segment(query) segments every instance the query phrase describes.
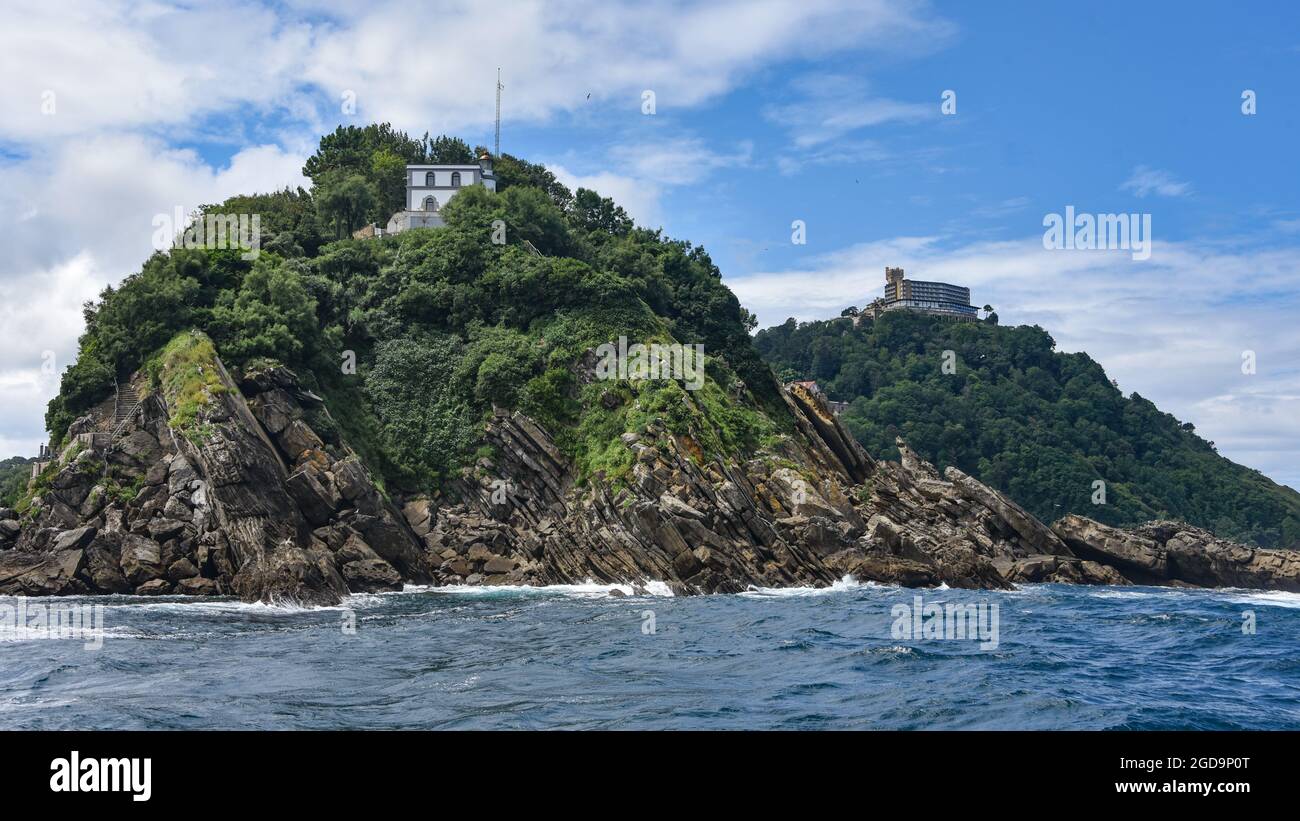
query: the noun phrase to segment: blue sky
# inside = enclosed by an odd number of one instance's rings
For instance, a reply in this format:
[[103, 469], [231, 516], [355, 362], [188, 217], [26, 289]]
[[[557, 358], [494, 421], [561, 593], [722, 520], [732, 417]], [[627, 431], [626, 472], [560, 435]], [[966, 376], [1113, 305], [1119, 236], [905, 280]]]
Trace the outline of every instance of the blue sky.
[[[384, 2], [105, 3], [75, 3], [58, 15], [37, 3], [0, 12], [0, 70], [16, 80], [0, 89], [7, 116], [0, 129], [0, 215], [16, 245], [0, 269], [0, 336], [13, 354], [0, 371], [0, 454], [35, 452], [43, 404], [58, 386], [39, 370], [42, 352], [54, 351], [65, 365], [75, 353], [80, 303], [137, 268], [149, 251], [152, 214], [302, 181], [299, 170], [319, 135], [342, 123], [390, 122], [413, 133], [447, 133], [490, 144], [495, 67], [505, 83], [502, 149], [547, 165], [572, 186], [586, 185], [618, 199], [639, 220], [703, 245], [762, 324], [830, 316], [879, 294], [885, 265], [903, 265], [911, 275], [969, 284], [976, 304], [992, 303], [1005, 323], [1041, 323], [1065, 350], [1088, 350], [1120, 383], [1197, 426], [1224, 454], [1295, 486], [1300, 485], [1300, 205], [1295, 147], [1300, 129], [1300, 13], [1286, 4], [1130, 3], [920, 3], [883, 0], [731, 3], [440, 3], [420, 7]], [[1068, 205], [1086, 213], [1149, 213], [1154, 240], [1152, 259], [1136, 262], [1126, 252], [1044, 250], [1042, 219]], [[794, 219], [807, 224], [807, 244], [790, 242]], [[956, 93], [956, 114], [940, 113], [943, 91]], [[1246, 88], [1256, 93], [1257, 114], [1240, 111]], [[357, 95], [356, 115], [339, 110], [344, 91]], [[655, 91], [656, 113], [642, 114], [642, 91]], [[56, 94], [57, 114], [39, 110], [46, 91]], [[1257, 372], [1240, 372], [1245, 351], [1256, 353]]]

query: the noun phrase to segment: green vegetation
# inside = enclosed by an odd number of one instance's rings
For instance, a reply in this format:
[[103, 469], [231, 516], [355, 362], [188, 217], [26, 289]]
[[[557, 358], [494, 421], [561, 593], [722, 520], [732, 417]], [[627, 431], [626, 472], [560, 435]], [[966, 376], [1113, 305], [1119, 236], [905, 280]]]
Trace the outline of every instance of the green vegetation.
[[[705, 249], [639, 227], [612, 201], [586, 189], [570, 192], [545, 168], [508, 155], [497, 159], [498, 192], [466, 187], [442, 209], [447, 226], [365, 241], [347, 237], [357, 220], [382, 221], [401, 206], [401, 167], [408, 162], [463, 162], [474, 154], [455, 138], [415, 140], [385, 125], [338, 129], [304, 166], [314, 189], [241, 196], [202, 209], [208, 213], [259, 213], [266, 242], [253, 262], [234, 250], [177, 249], [152, 255], [138, 271], [85, 307], [86, 328], [76, 363], [66, 371], [45, 418], [56, 450], [71, 421], [111, 395], [115, 382], [144, 367], [171, 410], [171, 425], [190, 438], [202, 438], [202, 406], [223, 389], [213, 362], [217, 354], [233, 371], [282, 362], [327, 403], [309, 419], [330, 448], [352, 447], [392, 493], [438, 490], [490, 452], [482, 434], [495, 409], [524, 412], [544, 426], [584, 479], [599, 473], [617, 484], [633, 464], [620, 435], [663, 425], [696, 457], [754, 454], [792, 429], [765, 356], [784, 378], [816, 378], [835, 399], [853, 400], [842, 419], [873, 455], [892, 458], [897, 433], [938, 466], [955, 465], [1009, 494], [1046, 521], [1073, 510], [1116, 525], [1173, 515], [1225, 535], [1271, 545], [1300, 542], [1300, 495], [1221, 457], [1191, 430], [1135, 394], [1125, 399], [1086, 354], [1060, 354], [1040, 328], [961, 323], [899, 312], [854, 326], [852, 318], [771, 328], [750, 339], [755, 322], [726, 287]], [[704, 345], [706, 380], [698, 392], [668, 380], [591, 381], [592, 350], [621, 336], [633, 342]], [[1096, 479], [1106, 481], [1107, 504], [1091, 504]], [[956, 353], [956, 374], [940, 371], [945, 349]], [[504, 223], [505, 244], [493, 242], [493, 225]], [[109, 476], [106, 493], [130, 494]]]
[[[242, 196], [202, 209], [206, 213], [261, 213], [263, 234], [273, 237], [251, 263], [235, 250], [176, 249], [153, 255], [140, 270], [87, 306], [78, 362], [68, 369], [45, 418], [55, 446], [73, 419], [112, 395], [114, 382], [145, 366], [172, 411], [171, 424], [189, 436], [200, 435], [201, 404], [221, 389], [208, 363], [215, 352], [234, 371], [278, 361], [296, 371], [307, 387], [325, 397], [334, 426], [324, 416], [312, 422], [331, 447], [347, 441], [394, 491], [435, 490], [486, 454], [483, 430], [494, 409], [522, 410], [543, 425], [586, 477], [599, 470], [617, 476], [630, 467], [630, 454], [617, 437], [657, 419], [698, 446], [699, 454], [751, 452], [790, 426], [770, 373], [749, 342], [754, 319], [738, 304], [704, 249], [638, 227], [616, 203], [589, 190], [569, 191], [542, 167], [507, 155], [497, 159], [498, 192], [475, 186], [464, 189], [442, 209], [446, 228], [415, 230], [376, 240], [351, 240], [347, 232], [359, 222], [383, 221], [402, 204], [406, 162], [470, 162], [474, 152], [454, 137], [413, 139], [384, 125], [337, 129], [304, 167], [314, 189]], [[591, 349], [622, 336], [638, 342], [702, 344], [707, 355], [703, 390], [690, 392], [673, 380], [583, 384]], [[493, 223], [506, 224], [506, 243], [493, 243]], [[546, 256], [539, 258], [523, 247], [524, 239]], [[340, 366], [355, 360], [355, 373]]]
[[0, 507], [7, 507], [12, 508], [24, 494], [31, 476], [32, 463], [37, 460], [16, 456], [0, 460]]
[[200, 441], [205, 431], [199, 415], [214, 397], [228, 390], [221, 380], [216, 361], [216, 350], [211, 340], [205, 335], [197, 331], [180, 333], [166, 345], [155, 359], [150, 360], [147, 366], [151, 389], [159, 390], [170, 411], [169, 426], [196, 443]]
[[[850, 318], [798, 324], [793, 320], [757, 333], [755, 345], [783, 379], [815, 378], [831, 398], [852, 403], [840, 418], [873, 456], [897, 459], [894, 437], [899, 434], [924, 458], [940, 466], [954, 465], [1009, 495], [1046, 522], [1072, 511], [1116, 526], [1172, 516], [1213, 530], [1219, 535], [1274, 547], [1300, 543], [1300, 494], [1219, 455], [1210, 443], [1136, 393], [1126, 398], [1087, 354], [1059, 354], [1051, 337], [1039, 326], [999, 327], [993, 322], [962, 323], [914, 313], [892, 312], [873, 322], [864, 317], [856, 328]], [[1105, 481], [1106, 504], [1092, 504], [1095, 480]], [[943, 351], [955, 352], [956, 373], [943, 373]]]

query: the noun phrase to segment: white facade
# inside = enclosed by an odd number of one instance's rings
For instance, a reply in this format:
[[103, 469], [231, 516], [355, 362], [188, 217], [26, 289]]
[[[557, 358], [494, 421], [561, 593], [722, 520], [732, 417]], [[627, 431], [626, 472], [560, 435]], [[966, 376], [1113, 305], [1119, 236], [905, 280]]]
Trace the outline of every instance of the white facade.
[[496, 181], [492, 172], [491, 159], [486, 157], [477, 164], [451, 165], [410, 165], [406, 166], [407, 182], [406, 211], [438, 211], [460, 190], [468, 185], [482, 184], [490, 190], [495, 191]]
[[496, 191], [496, 181], [493, 169], [493, 158], [485, 152], [475, 164], [419, 165], [406, 165], [406, 200], [404, 210], [393, 215], [387, 226], [386, 233], [397, 233], [411, 228], [428, 227], [441, 227], [445, 225], [440, 212], [450, 199], [467, 186], [480, 184], [492, 191]]

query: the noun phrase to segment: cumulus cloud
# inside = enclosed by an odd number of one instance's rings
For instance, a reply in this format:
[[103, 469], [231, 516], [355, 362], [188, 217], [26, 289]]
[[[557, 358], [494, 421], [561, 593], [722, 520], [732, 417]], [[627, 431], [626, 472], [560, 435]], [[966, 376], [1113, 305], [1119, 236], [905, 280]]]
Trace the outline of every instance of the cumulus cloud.
[[244, 106], [311, 119], [313, 111], [338, 115], [344, 92], [355, 94], [359, 119], [389, 121], [400, 128], [454, 132], [486, 125], [493, 119], [493, 91], [497, 67], [504, 69], [512, 119], [539, 122], [594, 100], [624, 100], [637, 108], [642, 90], [655, 90], [660, 108], [694, 106], [723, 94], [756, 70], [780, 61], [827, 55], [850, 47], [917, 48], [943, 40], [952, 26], [934, 18], [925, 4], [903, 0], [731, 0], [727, 2], [541, 2], [537, 0], [456, 0], [430, 5], [399, 2], [264, 4], [238, 0], [220, 4], [133, 3], [128, 0], [77, 0], [56, 4], [26, 0], [13, 9], [0, 32], [0, 103], [7, 113], [0, 125], [0, 139], [25, 141], [105, 129], [189, 126], [202, 116]]
[[[905, 267], [909, 276], [969, 285], [974, 305], [993, 304], [1003, 324], [1039, 324], [1050, 332], [1064, 351], [1085, 351], [1099, 361], [1126, 393], [1137, 391], [1184, 421], [1190, 421], [1228, 457], [1259, 469], [1277, 480], [1300, 488], [1300, 369], [1293, 360], [1300, 347], [1300, 328], [1294, 323], [1294, 307], [1300, 292], [1300, 249], [1209, 248], [1179, 243], [1156, 243], [1150, 261], [1135, 261], [1125, 252], [1044, 250], [1040, 237], [948, 247], [934, 237], [907, 237], [858, 245], [816, 258], [799, 268], [726, 278], [744, 305], [758, 314], [762, 328], [793, 317], [802, 321], [832, 317], [849, 305], [862, 306], [882, 293], [885, 265]], [[1256, 374], [1242, 374], [1242, 354], [1253, 350], [1258, 361]], [[1230, 302], [1222, 298], [1229, 283], [1235, 295]]]
[[254, 146], [238, 152], [224, 168], [212, 167], [192, 151], [173, 149], [152, 138], [133, 135], [108, 135], [94, 139], [57, 141], [24, 164], [5, 169], [5, 186], [0, 197], [0, 224], [8, 227], [6, 253], [0, 256], [0, 342], [6, 355], [0, 362], [0, 387], [6, 400], [0, 404], [0, 454], [32, 453], [43, 438], [43, 405], [58, 392], [58, 378], [43, 371], [48, 351], [60, 372], [75, 359], [77, 339], [83, 327], [82, 304], [136, 270], [153, 251], [154, 215], [173, 213], [178, 206], [187, 212], [233, 195], [305, 184], [301, 172], [304, 156], [287, 153], [278, 146]]

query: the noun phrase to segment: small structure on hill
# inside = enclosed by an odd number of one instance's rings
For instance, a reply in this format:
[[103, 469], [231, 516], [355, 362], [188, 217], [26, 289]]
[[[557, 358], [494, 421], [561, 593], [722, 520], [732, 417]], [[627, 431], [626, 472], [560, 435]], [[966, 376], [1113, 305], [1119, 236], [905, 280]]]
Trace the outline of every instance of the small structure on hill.
[[969, 321], [978, 319], [977, 308], [970, 304], [970, 288], [940, 282], [906, 279], [902, 267], [886, 267], [886, 282], [883, 298], [874, 299], [859, 315], [878, 318], [883, 312], [893, 310], [907, 310]]
[[480, 155], [476, 164], [406, 165], [406, 198], [403, 210], [393, 215], [384, 230], [375, 226], [368, 236], [379, 236], [398, 233], [411, 228], [426, 227], [441, 227], [446, 225], [439, 211], [460, 191], [467, 186], [480, 184], [492, 191], [496, 191], [496, 179], [493, 168], [493, 157], [485, 150]]

